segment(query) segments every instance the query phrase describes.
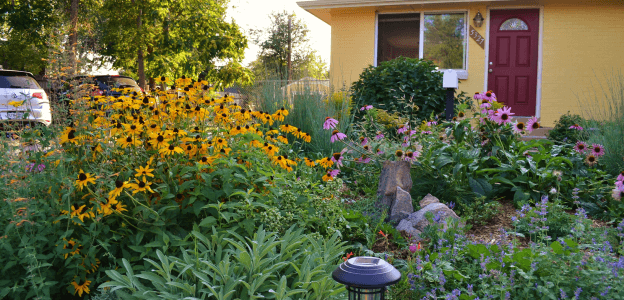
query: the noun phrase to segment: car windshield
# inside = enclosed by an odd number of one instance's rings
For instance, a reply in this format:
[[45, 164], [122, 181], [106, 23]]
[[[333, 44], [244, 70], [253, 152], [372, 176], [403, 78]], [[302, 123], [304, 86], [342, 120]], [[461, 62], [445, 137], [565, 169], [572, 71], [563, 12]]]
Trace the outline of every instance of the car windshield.
[[124, 87], [138, 87], [137, 83], [132, 79], [131, 78], [119, 77], [106, 77], [108, 78], [104, 78], [103, 82], [107, 85], [111, 87], [117, 87], [115, 88]]
[[15, 75], [0, 75], [0, 88], [15, 89], [41, 89], [41, 88], [35, 79], [29, 76]]

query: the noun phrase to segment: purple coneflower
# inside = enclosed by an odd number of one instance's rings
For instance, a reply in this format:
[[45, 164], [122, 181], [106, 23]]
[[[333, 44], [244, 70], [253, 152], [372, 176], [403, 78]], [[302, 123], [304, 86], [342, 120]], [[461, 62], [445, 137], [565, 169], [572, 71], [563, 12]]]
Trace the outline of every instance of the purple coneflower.
[[427, 130], [425, 130], [421, 132], [422, 134], [427, 135], [432, 134], [432, 132]]
[[521, 134], [526, 128], [525, 124], [522, 122], [515, 122], [513, 125], [513, 129], [514, 133], [516, 133]]
[[437, 121], [429, 121], [431, 122], [427, 122], [427, 126], [432, 127], [430, 126], [437, 125]]
[[602, 145], [598, 144], [592, 144], [591, 151], [591, 153], [597, 157], [600, 157], [604, 155], [605, 153], [605, 149]]
[[375, 135], [375, 139], [380, 140], [384, 138], [385, 137], [383, 133], [380, 131], [378, 131], [376, 137]]
[[337, 166], [341, 166], [342, 164], [342, 153], [337, 153], [339, 152], [332, 154], [331, 161], [333, 161]]
[[345, 134], [338, 131], [339, 130], [334, 130], [330, 139], [330, 140], [332, 143], [339, 140], [342, 140], [347, 137], [346, 136]]
[[595, 166], [593, 165], [597, 164], [597, 157], [595, 155], [591, 154], [590, 154], [586, 156], [585, 162], [590, 166]]
[[368, 143], [368, 139], [365, 137], [360, 137], [360, 145], [363, 146], [367, 144]]
[[581, 130], [583, 130], [583, 127], [579, 126], [581, 125], [575, 124], [571, 126], [570, 125], [569, 129]]
[[356, 159], [357, 162], [364, 163], [368, 163], [372, 160], [371, 159], [370, 157], [366, 157], [362, 156], [362, 157]]
[[371, 105], [365, 105], [367, 106], [363, 106], [360, 110], [362, 111], [366, 111], [371, 109], [374, 107]]
[[397, 133], [400, 134], [401, 134], [409, 130], [409, 126], [407, 125], [400, 125], [398, 130]]
[[624, 171], [622, 171], [618, 176], [616, 179], [617, 181], [624, 182]]
[[502, 125], [502, 124], [506, 124], [511, 122], [511, 116], [515, 114], [516, 113], [511, 113], [511, 108], [506, 106], [500, 109], [495, 113], [493, 118], [492, 120]]
[[323, 125], [323, 129], [328, 130], [336, 128], [336, 126], [339, 122], [336, 120], [330, 117], [326, 117], [325, 121]]
[[540, 125], [537, 118], [535, 117], [533, 117], [528, 120], [526, 125], [527, 129], [528, 132], [532, 132], [532, 131], [540, 128]]
[[336, 177], [340, 172], [340, 170], [338, 169], [333, 169], [335, 170], [328, 171], [328, 174], [332, 177]]
[[574, 150], [579, 153], [582, 154], [586, 151], [588, 146], [587, 145], [586, 143], [581, 141], [577, 141], [576, 145], [574, 146]]

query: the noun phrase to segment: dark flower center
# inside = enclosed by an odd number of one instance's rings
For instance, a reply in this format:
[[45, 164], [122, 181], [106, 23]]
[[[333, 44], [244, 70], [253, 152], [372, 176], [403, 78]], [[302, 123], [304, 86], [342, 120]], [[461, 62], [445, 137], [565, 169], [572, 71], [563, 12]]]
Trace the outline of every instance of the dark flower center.
[[333, 132], [332, 130], [332, 135], [335, 135], [340, 132], [338, 130], [334, 130]]
[[87, 179], [87, 177], [85, 173], [80, 173], [78, 178], [79, 178], [80, 181], [83, 181]]
[[594, 162], [595, 161], [595, 157], [593, 156], [589, 156], [588, 159], [589, 162]]
[[206, 157], [202, 157], [201, 160], [203, 162], [207, 162], [208, 160]]
[[118, 181], [120, 180], [116, 181], [115, 180], [115, 184], [116, 188], [120, 188], [123, 187], [123, 181]]
[[160, 79], [161, 81], [165, 81], [166, 79], [163, 75]]
[[508, 120], [509, 116], [506, 114], [502, 114], [501, 117], [502, 120]]
[[192, 146], [190, 145], [187, 146], [187, 151], [188, 151], [192, 150]]
[[138, 185], [140, 188], [144, 188], [146, 185], [146, 183], [142, 181], [140, 181]]
[[538, 129], [540, 126], [538, 122], [534, 122], [532, 125], [532, 129]]
[[399, 150], [398, 149], [395, 153], [396, 156], [398, 157], [402, 157], [403, 155], [403, 151]]
[[130, 136], [126, 138], [126, 142], [131, 143], [132, 141], [132, 136], [131, 138]]
[[160, 135], [155, 139], [159, 142], [163, 142], [164, 141], [164, 137], [161, 135]]
[[75, 130], [71, 130], [68, 134], [68, 139], [74, 139], [75, 137]]
[[136, 128], [136, 125], [131, 125], [130, 129], [132, 130], [136, 130], [137, 126]]
[[341, 157], [341, 153], [335, 153], [334, 152], [333, 157], [335, 160], [339, 160]]
[[172, 151], [176, 148], [172, 145], [171, 145], [167, 148], [171, 151]]
[[518, 129], [523, 130], [525, 127], [524, 123], [518, 123], [517, 126]]

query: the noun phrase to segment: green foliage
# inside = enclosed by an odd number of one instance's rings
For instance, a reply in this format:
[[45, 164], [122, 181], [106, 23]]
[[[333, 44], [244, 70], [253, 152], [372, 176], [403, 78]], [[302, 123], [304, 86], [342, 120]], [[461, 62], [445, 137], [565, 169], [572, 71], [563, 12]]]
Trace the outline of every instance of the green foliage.
[[466, 220], [466, 223], [474, 226], [481, 225], [485, 225], [489, 223], [494, 217], [500, 214], [501, 204], [497, 201], [487, 201], [485, 196], [481, 196], [479, 197], [475, 197], [474, 201], [470, 202], [462, 202], [457, 208], [462, 218]]
[[555, 127], [548, 132], [548, 138], [554, 141], [560, 142], [571, 143], [576, 143], [577, 141], [582, 139], [582, 131], [574, 129], [570, 129], [570, 126], [577, 125], [581, 126], [585, 124], [584, 119], [580, 115], [572, 114], [571, 115], [569, 111], [567, 114], [561, 116], [559, 120], [556, 122]]
[[465, 55], [464, 50], [464, 22], [465, 18], [464, 14], [432, 14], [430, 15], [425, 15], [424, 46], [424, 58], [432, 61], [441, 68], [446, 69], [463, 69]]
[[180, 299], [188, 297], [213, 297], [217, 299], [255, 299], [267, 297], [271, 299], [328, 299], [344, 291], [344, 286], [334, 281], [329, 275], [336, 267], [340, 257], [346, 248], [335, 233], [329, 240], [323, 240], [304, 234], [302, 229], [295, 229], [294, 225], [278, 237], [273, 233], [266, 233], [261, 226], [251, 238], [241, 236], [230, 231], [219, 233], [213, 226], [211, 234], [203, 233], [197, 227], [193, 232], [194, 247], [183, 247], [177, 256], [168, 256], [157, 249], [157, 260], [145, 259], [143, 264], [131, 264], [123, 258], [123, 272], [112, 270], [106, 271], [112, 280], [99, 286], [117, 290], [122, 299], [139, 299], [147, 297], [154, 299]]
[[[413, 122], [417, 119], [422, 120], [433, 114], [439, 114], [443, 112], [445, 107], [445, 90], [442, 86], [442, 73], [433, 71], [437, 68], [431, 61], [399, 57], [399, 58], [381, 63], [376, 67], [370, 66], [361, 73], [359, 80], [353, 83], [351, 90], [357, 109], [367, 104], [385, 110], [390, 114], [397, 113]], [[356, 115], [361, 116], [362, 112], [356, 111]]]
[[585, 130], [582, 133], [587, 137], [587, 141], [591, 143], [602, 144], [605, 148], [605, 155], [599, 159], [603, 164], [603, 168], [614, 177], [624, 169], [624, 139], [624, 76], [622, 69], [614, 70], [598, 83], [599, 89], [587, 95], [579, 96], [578, 101], [584, 112], [583, 117], [588, 120], [584, 123]]

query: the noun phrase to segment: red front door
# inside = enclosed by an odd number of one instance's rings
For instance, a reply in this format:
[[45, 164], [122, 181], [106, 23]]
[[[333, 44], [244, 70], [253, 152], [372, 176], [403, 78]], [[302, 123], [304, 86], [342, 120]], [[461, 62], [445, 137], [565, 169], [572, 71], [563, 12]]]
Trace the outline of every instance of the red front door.
[[488, 78], [488, 90], [492, 90], [497, 95], [497, 100], [512, 108], [511, 112], [518, 116], [535, 116], [536, 107], [538, 60], [539, 16], [539, 9], [516, 9], [512, 10], [491, 10], [490, 15]]

